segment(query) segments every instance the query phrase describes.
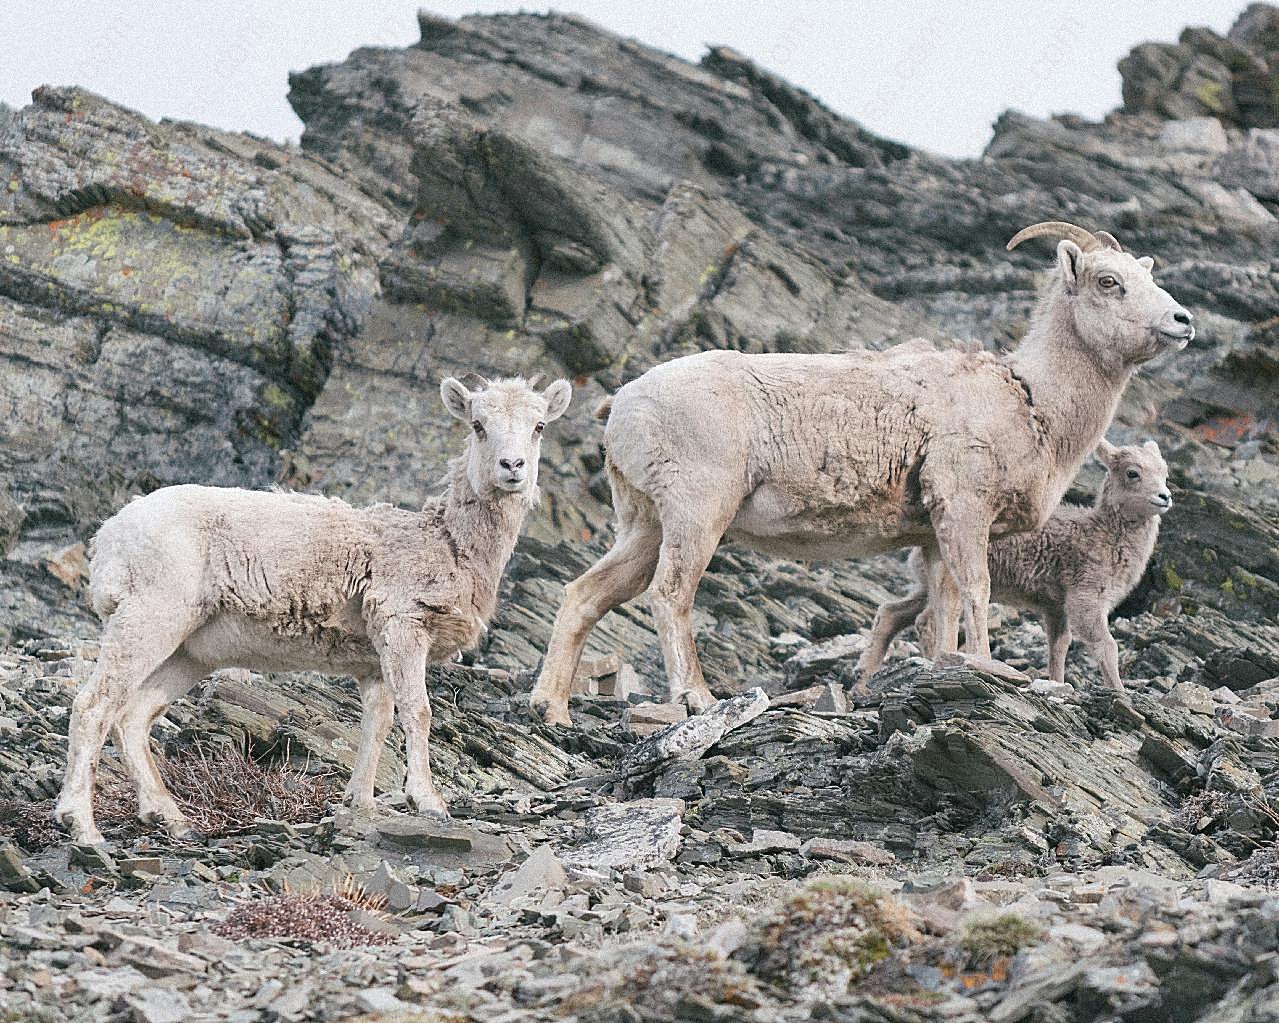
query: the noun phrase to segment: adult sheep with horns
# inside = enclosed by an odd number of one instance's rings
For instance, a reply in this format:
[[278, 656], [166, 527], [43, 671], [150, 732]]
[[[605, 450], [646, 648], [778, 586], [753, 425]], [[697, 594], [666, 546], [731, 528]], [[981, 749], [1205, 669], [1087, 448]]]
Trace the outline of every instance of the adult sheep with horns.
[[703, 680], [691, 628], [692, 601], [702, 574], [722, 539], [772, 554], [811, 560], [870, 555], [914, 545], [933, 553], [957, 585], [933, 604], [935, 653], [956, 649], [961, 610], [968, 652], [988, 657], [988, 538], [1043, 526], [1088, 454], [1097, 447], [1134, 368], [1166, 351], [1183, 348], [1194, 335], [1190, 314], [1151, 278], [1152, 259], [1125, 253], [1113, 236], [1062, 222], [1044, 222], [1020, 230], [1007, 247], [1038, 237], [1057, 237], [1056, 259], [1020, 347], [1008, 356], [937, 349], [916, 340], [882, 352], [863, 351], [818, 355], [705, 352], [659, 365], [619, 390], [604, 406], [607, 467], [617, 519], [615, 546], [567, 587], [531, 704], [548, 721], [568, 723], [567, 696], [588, 632], [608, 610], [649, 590], [672, 697], [699, 711], [713, 699]]

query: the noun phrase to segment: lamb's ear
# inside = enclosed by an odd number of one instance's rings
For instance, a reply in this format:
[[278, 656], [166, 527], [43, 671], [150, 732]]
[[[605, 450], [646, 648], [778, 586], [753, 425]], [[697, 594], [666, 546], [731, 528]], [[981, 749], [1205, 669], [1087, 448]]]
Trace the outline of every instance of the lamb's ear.
[[1151, 451], [1155, 454], [1160, 454], [1160, 449], [1156, 441], [1149, 440], [1144, 443], [1143, 447]]
[[460, 420], [469, 423], [471, 415], [471, 392], [457, 378], [447, 377], [441, 383], [440, 390], [442, 401], [451, 415]]
[[1075, 242], [1064, 239], [1057, 245], [1057, 258], [1067, 290], [1072, 291], [1078, 286], [1083, 258], [1083, 251]]
[[546, 422], [550, 422], [562, 416], [567, 409], [571, 400], [572, 386], [568, 380], [561, 379], [555, 381], [547, 387], [543, 393], [548, 405], [546, 416]]
[[1103, 438], [1099, 443], [1094, 453], [1098, 460], [1108, 469], [1112, 467], [1118, 454], [1118, 449]]
[[1144, 256], [1137, 259], [1138, 264], [1148, 271], [1153, 269], [1154, 263], [1153, 257], [1148, 256]]

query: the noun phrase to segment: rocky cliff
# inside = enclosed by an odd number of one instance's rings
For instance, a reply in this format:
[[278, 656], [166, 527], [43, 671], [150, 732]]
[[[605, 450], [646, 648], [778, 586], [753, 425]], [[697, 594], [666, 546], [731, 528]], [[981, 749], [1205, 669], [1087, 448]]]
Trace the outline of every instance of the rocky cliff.
[[[35, 814], [57, 783], [70, 690], [92, 665], [95, 624], [83, 600], [84, 540], [129, 495], [174, 482], [291, 486], [363, 501], [421, 502], [464, 437], [438, 403], [442, 374], [545, 372], [575, 379], [575, 406], [545, 442], [544, 502], [507, 575], [502, 608], [472, 667], [436, 676], [441, 774], [460, 811], [507, 850], [447, 864], [421, 849], [492, 848], [487, 838], [420, 835], [402, 864], [393, 835], [335, 824], [264, 824], [214, 854], [156, 850], [147, 870], [72, 862], [22, 831], [0, 862], [8, 888], [53, 887], [52, 908], [23, 895], [7, 937], [29, 950], [6, 963], [15, 1006], [47, 1005], [57, 985], [22, 989], [18, 979], [76, 948], [105, 976], [63, 996], [74, 1013], [186, 1018], [144, 982], [138, 942], [188, 941], [174, 972], [201, 975], [211, 963], [243, 989], [308, 976], [304, 957], [271, 968], [225, 953], [203, 925], [257, 885], [342, 874], [432, 904], [428, 916], [389, 925], [398, 955], [459, 969], [476, 1019], [521, 1004], [551, 1018], [578, 1011], [594, 1018], [804, 1018], [818, 997], [836, 1020], [889, 1011], [1089, 1019], [1176, 1004], [1175, 1018], [1197, 1019], [1230, 985], [1173, 983], [1196, 961], [1228, 975], [1240, 1019], [1266, 999], [1272, 974], [1220, 949], [1260, 943], [1272, 907], [1249, 886], [1275, 876], [1279, 567], [1279, 7], [1252, 4], [1226, 38], [1192, 27], [1174, 44], [1143, 44], [1122, 61], [1123, 106], [1101, 122], [1004, 114], [980, 160], [948, 161], [875, 136], [730, 49], [713, 48], [694, 66], [569, 16], [420, 17], [421, 42], [404, 50], [367, 49], [292, 76], [290, 99], [307, 128], [299, 148], [185, 123], [156, 123], [75, 87], [42, 87], [24, 110], [0, 109], [0, 391], [7, 412], [0, 454], [0, 637], [12, 645], [0, 681], [0, 793]], [[627, 662], [609, 699], [583, 695], [575, 732], [527, 725], [519, 701], [545, 644], [561, 583], [581, 571], [610, 540], [595, 400], [660, 360], [708, 348], [809, 352], [888, 345], [912, 337], [1001, 349], [1017, 344], [1047, 251], [1002, 246], [1025, 223], [1060, 218], [1111, 231], [1130, 249], [1156, 256], [1158, 279], [1196, 315], [1200, 335], [1188, 350], [1147, 366], [1129, 388], [1111, 439], [1158, 438], [1172, 467], [1176, 502], [1145, 580], [1114, 621], [1134, 707], [898, 658], [876, 679], [874, 706], [849, 713], [836, 691], [878, 602], [904, 582], [898, 558], [805, 567], [726, 548], [716, 556], [697, 600], [698, 643], [712, 688], [724, 698], [762, 685], [773, 707], [688, 761], [620, 778], [613, 763], [663, 717], [657, 647], [643, 601], [602, 622], [588, 653]], [[805, 899], [775, 882], [855, 860], [882, 885], [926, 889], [963, 874], [989, 887], [907, 903], [933, 916], [874, 938], [915, 984], [909, 1005], [866, 1000], [901, 988], [886, 966], [861, 994], [845, 961], [842, 984], [786, 985], [746, 937], [714, 960], [719, 994], [677, 1009], [651, 980], [721, 923], [735, 897]], [[176, 757], [198, 735], [344, 772], [356, 713], [346, 682], [228, 676], [171, 714], [165, 737]], [[300, 1020], [379, 1005], [351, 994], [361, 984], [440, 1007], [439, 990], [411, 987], [401, 959], [381, 959], [289, 1008], [260, 992], [240, 1009]], [[594, 818], [626, 796], [655, 799], [652, 860], [577, 877]], [[947, 959], [969, 916], [1008, 902], [1055, 938], [1029, 958]], [[593, 959], [570, 977], [547, 967], [605, 936], [668, 930], [643, 961]], [[1033, 674], [1045, 664], [1041, 631], [1011, 614], [996, 631], [997, 657]], [[544, 845], [518, 872], [558, 891], [566, 906], [501, 895], [506, 861]], [[112, 899], [149, 909], [152, 930], [86, 922]], [[635, 1015], [609, 1015], [614, 989], [627, 991]], [[481, 942], [500, 960], [460, 970]], [[1078, 655], [1068, 673], [1081, 687], [1095, 671]], [[187, 985], [186, 1012], [205, 1011], [199, 987]]]

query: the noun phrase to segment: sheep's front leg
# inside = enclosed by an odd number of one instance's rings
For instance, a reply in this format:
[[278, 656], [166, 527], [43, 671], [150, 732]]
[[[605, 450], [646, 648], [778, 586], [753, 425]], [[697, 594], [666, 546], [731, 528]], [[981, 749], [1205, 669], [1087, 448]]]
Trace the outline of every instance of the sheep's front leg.
[[1109, 630], [1106, 613], [1100, 608], [1077, 604], [1071, 606], [1068, 612], [1069, 627], [1087, 647], [1099, 666], [1105, 683], [1111, 688], [1120, 692], [1124, 690], [1119, 671], [1117, 644]]
[[350, 779], [344, 793], [344, 801], [361, 811], [372, 812], [376, 807], [374, 788], [377, 769], [383, 747], [393, 721], [395, 700], [391, 687], [381, 678], [358, 679], [362, 705], [360, 745]]
[[405, 791], [410, 804], [420, 813], [448, 817], [447, 807], [435, 787], [430, 768], [429, 747], [431, 711], [425, 676], [430, 644], [426, 631], [418, 624], [394, 619], [383, 627], [380, 654], [383, 677], [394, 699], [406, 737], [407, 777]]
[[[972, 505], [949, 506], [941, 512], [935, 527], [941, 559], [953, 579], [962, 602], [965, 635], [964, 652], [983, 658], [990, 658], [988, 622], [990, 587], [988, 559], [989, 533], [992, 517], [987, 510]], [[939, 631], [938, 642], [943, 641]], [[940, 620], [935, 623], [940, 630]]]

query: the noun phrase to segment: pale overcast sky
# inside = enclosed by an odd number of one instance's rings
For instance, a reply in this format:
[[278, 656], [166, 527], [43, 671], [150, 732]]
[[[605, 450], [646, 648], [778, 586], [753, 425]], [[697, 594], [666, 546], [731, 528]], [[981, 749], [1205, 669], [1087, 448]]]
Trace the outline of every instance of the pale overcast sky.
[[[991, 121], [1004, 109], [1013, 108], [1038, 116], [1070, 111], [1097, 119], [1121, 102], [1116, 61], [1139, 41], [1174, 41], [1185, 25], [1205, 25], [1225, 33], [1247, 0], [913, 0], [877, 3], [846, 0], [563, 0], [552, 7], [580, 14], [607, 28], [696, 62], [708, 44], [728, 44], [880, 134], [951, 156], [977, 156], [989, 138]], [[296, 141], [303, 127], [286, 102], [287, 71], [340, 60], [358, 46], [405, 46], [417, 40], [416, 9], [420, 6], [447, 16], [518, 9], [515, 4], [462, 0], [213, 0], [0, 0], [0, 100], [22, 107], [37, 84], [80, 84], [155, 118], [167, 116]]]

